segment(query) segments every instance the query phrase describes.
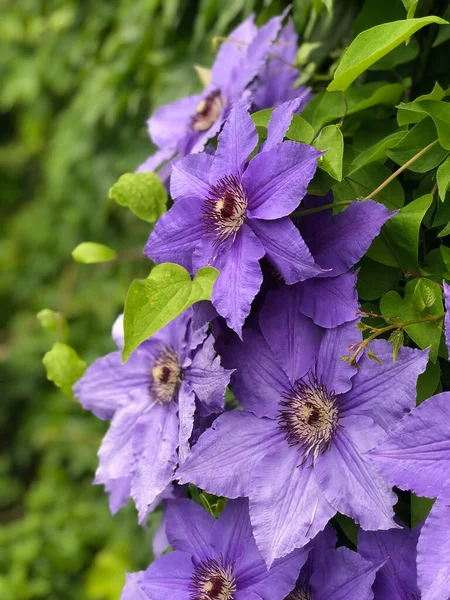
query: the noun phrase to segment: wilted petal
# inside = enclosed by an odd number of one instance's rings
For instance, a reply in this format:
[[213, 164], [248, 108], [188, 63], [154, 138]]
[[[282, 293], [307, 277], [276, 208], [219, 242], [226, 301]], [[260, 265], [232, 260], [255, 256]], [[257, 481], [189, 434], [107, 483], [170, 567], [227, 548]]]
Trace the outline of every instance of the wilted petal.
[[450, 481], [447, 481], [440, 493], [438, 498], [424, 524], [419, 538], [417, 564], [419, 586], [422, 600], [442, 600], [450, 597], [450, 563], [449, 559], [450, 553]]
[[204, 199], [210, 194], [209, 174], [213, 163], [213, 157], [207, 154], [193, 154], [186, 157], [179, 161], [173, 166], [170, 181], [170, 191], [172, 198], [176, 201], [185, 198], [192, 198], [194, 197]]
[[314, 600], [373, 600], [372, 585], [375, 579], [376, 573], [382, 563], [374, 565], [364, 559], [359, 554], [343, 547], [336, 549], [324, 554], [321, 566], [315, 571], [310, 582], [314, 595]]
[[425, 370], [428, 360], [428, 351], [422, 351], [404, 347], [400, 348], [395, 364], [392, 357], [392, 344], [384, 340], [374, 340], [370, 345], [370, 349], [383, 364], [376, 361], [364, 354], [359, 361], [357, 374], [352, 380], [352, 388], [341, 400], [345, 414], [359, 414], [369, 416], [377, 423], [387, 431], [391, 428], [415, 406], [417, 378]]
[[261, 243], [250, 228], [244, 224], [240, 228], [230, 249], [223, 261], [220, 273], [214, 285], [212, 296], [212, 302], [218, 313], [226, 319], [228, 326], [240, 335], [244, 322], [250, 311], [251, 304], [260, 288], [262, 281], [262, 274], [259, 261], [264, 255], [264, 249]]
[[371, 458], [379, 471], [393, 484], [404, 490], [410, 490], [420, 496], [435, 498], [444, 484], [450, 477], [450, 441], [449, 426], [450, 392], [445, 392], [437, 395], [425, 401], [404, 417], [379, 445], [370, 454]]
[[192, 562], [191, 555], [185, 552], [175, 551], [162, 556], [147, 569], [140, 581], [140, 587], [146, 595], [146, 600], [187, 600], [190, 595], [190, 589], [189, 585], [193, 574], [194, 566]]
[[259, 322], [262, 332], [276, 359], [288, 376], [292, 384], [306, 374], [316, 359], [323, 334], [323, 330], [318, 327], [308, 318], [299, 311], [299, 295], [296, 286], [284, 286], [276, 290], [270, 291], [267, 296], [259, 318]]
[[253, 219], [248, 223], [264, 247], [265, 253], [270, 262], [275, 266], [280, 273], [287, 284], [293, 284], [315, 276], [322, 273], [322, 269], [315, 263], [308, 249], [295, 226], [290, 219], [286, 217], [272, 221], [266, 221], [257, 219]]
[[162, 149], [166, 149], [177, 150], [177, 144], [190, 132], [190, 127], [192, 118], [196, 113], [196, 108], [201, 100], [201, 96], [196, 95], [183, 98], [172, 103], [160, 107], [155, 110], [152, 117], [148, 121], [149, 134], [153, 142]]
[[357, 447], [352, 438], [356, 439], [359, 447], [364, 443], [370, 447], [372, 434], [376, 440], [379, 435], [379, 428], [367, 417], [356, 417], [352, 416], [340, 420], [340, 428], [334, 437], [330, 449], [318, 457], [313, 467], [324, 495], [335, 510], [352, 518], [364, 529], [388, 529], [396, 526], [393, 520], [394, 513], [392, 507], [396, 501], [396, 497], [387, 483], [361, 454], [361, 450]]
[[167, 262], [174, 262], [191, 271], [192, 267], [192, 254], [196, 245], [200, 240], [204, 232], [200, 200], [196, 198], [185, 198], [175, 203], [170, 210], [159, 218], [146, 244], [144, 251], [149, 258], [158, 263]]
[[302, 455], [293, 447], [289, 447], [285, 440], [280, 440], [255, 468], [252, 476], [250, 498], [250, 515], [256, 542], [269, 568], [275, 559], [285, 556], [295, 549], [302, 547], [320, 531], [324, 528], [327, 522], [336, 512], [323, 496], [316, 478], [314, 469], [301, 465]]
[[248, 495], [251, 475], [255, 466], [272, 446], [276, 440], [280, 438], [281, 434], [278, 430], [275, 422], [269, 419], [260, 419], [250, 413], [235, 410], [224, 414], [216, 419], [210, 429], [206, 430], [192, 449], [184, 464], [177, 472], [177, 477], [180, 483], [192, 483], [210, 493], [231, 498], [235, 498]]
[[297, 208], [306, 193], [307, 186], [313, 177], [317, 167], [317, 160], [321, 153], [311, 146], [290, 141], [286, 141], [273, 147], [269, 151], [258, 154], [251, 160], [243, 176], [243, 184], [248, 196], [248, 217], [252, 218], [269, 220], [278, 219], [288, 215]]
[[168, 540], [173, 549], [177, 551], [187, 552], [200, 562], [206, 559], [211, 550], [210, 541], [211, 533], [216, 522], [212, 516], [203, 508], [192, 500], [184, 499], [178, 499], [176, 500], [168, 500], [165, 504], [165, 509], [164, 518], [166, 525], [166, 532]]

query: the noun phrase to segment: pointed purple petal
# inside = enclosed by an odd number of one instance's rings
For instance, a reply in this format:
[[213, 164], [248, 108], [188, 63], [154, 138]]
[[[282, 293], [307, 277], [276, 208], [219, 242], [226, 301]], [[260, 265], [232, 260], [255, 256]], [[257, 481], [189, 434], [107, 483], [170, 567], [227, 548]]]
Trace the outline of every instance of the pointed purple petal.
[[171, 480], [177, 460], [176, 450], [178, 445], [178, 435], [179, 423], [177, 413], [177, 407], [175, 402], [171, 402], [168, 406], [156, 405], [151, 410], [142, 416], [135, 430], [133, 440], [134, 470], [132, 482], [132, 495], [138, 510], [140, 523], [144, 521], [148, 512], [148, 508], [154, 500], [166, 487]]
[[273, 111], [268, 124], [268, 132], [267, 141], [263, 144], [262, 152], [267, 152], [283, 141], [284, 138], [290, 126], [293, 115], [299, 108], [302, 102], [302, 97], [298, 97], [284, 103]]
[[186, 552], [193, 556], [195, 560], [200, 562], [206, 559], [211, 549], [210, 544], [210, 538], [215, 522], [214, 518], [203, 508], [191, 500], [181, 498], [176, 500], [166, 500], [164, 517], [166, 524], [166, 532], [168, 540], [174, 550], [179, 551]]
[[299, 466], [302, 461], [302, 455], [293, 447], [288, 447], [286, 440], [280, 440], [255, 468], [252, 477], [250, 497], [250, 514], [256, 542], [269, 568], [275, 559], [285, 556], [296, 548], [302, 547], [320, 531], [324, 528], [327, 522], [336, 512], [325, 499], [316, 480], [314, 469]]
[[233, 243], [222, 264], [222, 268], [213, 288], [212, 297], [212, 302], [218, 313], [226, 319], [228, 326], [241, 336], [242, 326], [250, 311], [251, 304], [260, 288], [262, 281], [262, 274], [259, 261], [264, 255], [264, 248], [251, 229], [245, 223], [239, 230]]
[[224, 364], [230, 367], [237, 367], [232, 377], [232, 389], [239, 403], [248, 411], [252, 412], [259, 417], [269, 417], [273, 419], [277, 419], [279, 408], [279, 403], [290, 390], [290, 385], [288, 377], [279, 364], [262, 334], [257, 329], [245, 329], [243, 333], [244, 342], [237, 341], [224, 348], [223, 353]]
[[377, 423], [387, 431], [391, 428], [410, 411], [414, 408], [416, 397], [416, 387], [418, 376], [425, 370], [428, 360], [428, 351], [422, 351], [404, 347], [400, 348], [396, 362], [392, 361], [392, 344], [384, 340], [375, 340], [370, 344], [370, 348], [383, 364], [371, 359], [365, 353], [359, 361], [357, 374], [352, 380], [352, 388], [341, 400], [346, 415], [357, 414], [369, 416]]
[[138, 167], [136, 171], [137, 173], [146, 172], [153, 172], [157, 170], [165, 162], [169, 160], [174, 154], [174, 150], [170, 148], [164, 148], [166, 149], [159, 150], [145, 161]]
[[359, 310], [358, 298], [355, 286], [357, 274], [349, 272], [337, 277], [321, 278], [311, 278], [295, 286], [299, 291], [299, 308], [301, 312], [311, 318], [317, 325], [327, 328], [334, 328], [346, 322], [353, 321]]
[[450, 563], [449, 559], [450, 551], [450, 481], [447, 481], [423, 526], [419, 538], [417, 563], [419, 587], [422, 593], [421, 600], [440, 600], [450, 597]]
[[131, 477], [122, 477], [124, 478], [110, 479], [105, 482], [105, 490], [109, 495], [109, 508], [112, 515], [116, 514], [127, 502], [129, 497], [131, 496]]
[[317, 534], [305, 549], [309, 549], [308, 558], [300, 577], [301, 583], [308, 584], [312, 574], [322, 565], [324, 553], [335, 549], [337, 541], [337, 535], [335, 530], [329, 522], [324, 530]]
[[194, 424], [195, 400], [195, 395], [193, 389], [185, 379], [181, 384], [178, 394], [179, 437], [179, 446], [178, 450], [179, 458], [179, 464], [183, 464], [190, 450], [189, 440], [191, 436]]
[[193, 574], [194, 566], [190, 554], [179, 551], [175, 551], [162, 556], [149, 566], [140, 580], [140, 587], [146, 595], [146, 600], [187, 600], [190, 595], [190, 590], [189, 585]]
[[425, 401], [405, 417], [370, 454], [378, 470], [390, 481], [401, 489], [410, 490], [420, 496], [435, 498], [446, 481], [450, 476], [450, 441], [448, 417], [450, 406], [450, 393], [446, 392], [437, 395]]
[[205, 199], [209, 194], [210, 190], [209, 179], [209, 175], [213, 162], [213, 157], [207, 154], [193, 154], [186, 157], [176, 163], [172, 169], [170, 181], [170, 191], [172, 198], [176, 201], [185, 198], [198, 198]]
[[276, 290], [269, 292], [259, 318], [259, 322], [262, 332], [276, 359], [288, 376], [292, 384], [306, 374], [316, 359], [323, 334], [322, 330], [300, 312], [298, 291], [295, 287], [284, 286]]
[[308, 249], [295, 226], [290, 219], [286, 217], [272, 221], [266, 221], [257, 219], [253, 219], [248, 223], [264, 247], [265, 253], [268, 259], [278, 270], [287, 284], [293, 284], [315, 276], [321, 274], [322, 270], [314, 261]]
[[244, 498], [228, 501], [219, 519], [214, 522], [210, 540], [213, 547], [218, 555], [222, 555], [226, 561], [234, 562], [238, 559], [245, 559], [243, 553], [248, 541], [252, 539], [252, 531], [249, 514], [248, 500]]
[[234, 106], [219, 136], [217, 150], [210, 175], [210, 183], [214, 184], [220, 179], [226, 176], [235, 176], [240, 180], [246, 163], [248, 158], [255, 148], [258, 142], [258, 136], [256, 128], [247, 110], [244, 106], [238, 104]]
[[352, 378], [357, 374], [357, 369], [349, 364], [349, 362], [341, 358], [348, 355], [348, 350], [351, 345], [359, 342], [363, 339], [361, 333], [355, 326], [357, 321], [353, 321], [342, 325], [334, 329], [328, 329], [323, 337], [320, 348], [319, 355], [316, 367], [316, 371], [319, 381], [325, 385], [329, 391], [333, 391], [337, 394], [341, 394], [349, 390], [352, 384]]
[[190, 132], [191, 118], [196, 114], [196, 108], [201, 100], [201, 96], [196, 95], [183, 98], [172, 103], [157, 108], [148, 122], [149, 133], [153, 142], [162, 149], [166, 149], [177, 150], [177, 144]]
[[177, 477], [180, 483], [193, 483], [210, 493], [231, 498], [235, 498], [248, 495], [251, 475], [255, 466], [272, 446], [281, 435], [273, 421], [269, 419], [260, 419], [250, 413], [235, 410], [222, 415], [215, 420], [211, 428], [201, 435], [199, 440], [192, 449], [185, 463], [177, 472]]
[[[352, 518], [364, 529], [388, 529], [396, 526], [393, 520], [394, 513], [392, 507], [396, 501], [396, 497], [387, 483], [361, 454], [362, 441], [370, 447], [372, 435], [375, 439], [379, 436], [379, 428], [367, 417], [357, 417], [353, 416], [341, 419], [340, 423], [341, 427], [335, 435], [329, 450], [318, 457], [314, 465], [314, 470], [325, 497], [335, 510]], [[360, 444], [358, 449], [352, 438]]]
[[192, 252], [204, 233], [204, 226], [202, 218], [201, 203], [197, 198], [186, 198], [175, 203], [170, 210], [159, 218], [148, 240], [144, 250], [145, 254], [155, 262], [159, 263], [166, 262], [174, 262], [191, 271], [192, 265]]
[[321, 565], [318, 570], [314, 573], [310, 582], [315, 599], [320, 600], [373, 600], [372, 586], [377, 572], [381, 565], [373, 565], [358, 554], [344, 547], [340, 547], [325, 554]]
[[269, 220], [277, 219], [288, 215], [296, 209], [305, 195], [308, 184], [313, 177], [317, 167], [317, 160], [321, 153], [311, 146], [290, 141], [286, 141], [270, 149], [255, 156], [250, 162], [243, 176], [243, 184], [248, 196], [248, 217]]
[[390, 211], [383, 205], [371, 200], [360, 202], [354, 202], [344, 211], [332, 217], [325, 223], [326, 218], [321, 214], [302, 217], [300, 230], [317, 263], [325, 269], [332, 269], [329, 276], [337, 276], [349, 270], [365, 254], [374, 238], [378, 235], [383, 224], [396, 213]]

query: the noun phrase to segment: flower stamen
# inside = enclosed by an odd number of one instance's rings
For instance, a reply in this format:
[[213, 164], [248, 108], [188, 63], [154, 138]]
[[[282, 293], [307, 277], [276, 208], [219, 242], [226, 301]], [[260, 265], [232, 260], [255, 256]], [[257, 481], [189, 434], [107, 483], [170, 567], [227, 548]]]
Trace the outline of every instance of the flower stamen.
[[178, 391], [180, 385], [183, 377], [183, 373], [179, 361], [178, 357], [174, 350], [170, 346], [166, 346], [157, 358], [151, 371], [152, 381], [150, 386], [152, 394], [155, 400], [161, 404], [166, 404], [170, 403]]
[[196, 108], [196, 114], [192, 117], [191, 125], [193, 130], [199, 132], [207, 131], [217, 120], [222, 110], [224, 103], [221, 94], [219, 90], [213, 90], [207, 97], [200, 101]]
[[211, 187], [209, 196], [205, 199], [203, 209], [203, 218], [208, 232], [216, 235], [217, 239], [217, 243], [223, 242], [232, 236], [234, 240], [245, 219], [247, 207], [247, 200], [242, 185], [234, 175], [219, 179], [217, 183]]
[[196, 568], [192, 577], [190, 585], [190, 600], [234, 600], [234, 595], [236, 591], [236, 584], [233, 572], [233, 564], [225, 564], [221, 556], [219, 560], [212, 559], [208, 559], [199, 564]]

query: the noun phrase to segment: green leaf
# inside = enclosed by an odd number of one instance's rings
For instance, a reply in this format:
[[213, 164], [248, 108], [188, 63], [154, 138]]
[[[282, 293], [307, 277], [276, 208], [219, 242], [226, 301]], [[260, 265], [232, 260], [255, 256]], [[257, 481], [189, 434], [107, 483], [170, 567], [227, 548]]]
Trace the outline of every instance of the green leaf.
[[214, 283], [218, 275], [218, 271], [212, 267], [207, 267], [200, 269], [192, 281], [188, 272], [181, 266], [170, 262], [155, 266], [147, 279], [133, 281], [126, 297], [124, 316], [124, 325], [125, 343], [123, 351], [123, 360], [126, 361], [134, 350], [143, 342], [179, 315], [190, 306], [196, 302], [203, 300], [210, 300]]
[[417, 9], [419, 2], [419, 0], [403, 0], [404, 5], [407, 10], [407, 19], [411, 19], [415, 17], [415, 13]]
[[306, 143], [308, 144], [313, 140], [314, 136], [314, 130], [310, 124], [302, 117], [298, 115], [294, 114], [292, 119], [291, 124], [286, 134], [286, 136], [288, 139], [302, 143]]
[[54, 382], [57, 387], [61, 388], [64, 393], [69, 397], [74, 399], [72, 388], [74, 384], [83, 374], [86, 368], [86, 363], [81, 359], [73, 348], [61, 342], [56, 342], [50, 351], [45, 354], [42, 361], [46, 369], [48, 379]]
[[450, 235], [450, 222], [439, 232], [437, 237], [440, 238]]
[[256, 127], [263, 127], [267, 128], [270, 118], [274, 109], [270, 108], [271, 109], [265, 109], [252, 113], [251, 117]]
[[446, 20], [433, 16], [397, 21], [376, 26], [359, 34], [344, 54], [334, 75], [333, 81], [328, 85], [328, 91], [344, 90], [362, 73], [373, 64], [407, 39], [421, 28], [432, 23], [447, 24]]
[[399, 268], [392, 268], [376, 262], [365, 256], [360, 262], [357, 284], [357, 289], [360, 297], [366, 300], [374, 300], [380, 297], [389, 290], [396, 287], [401, 276], [401, 272]]
[[359, 526], [350, 518], [342, 514], [338, 513], [334, 516], [337, 522], [341, 528], [348, 539], [357, 547], [358, 539]]
[[447, 191], [450, 186], [450, 157], [448, 157], [438, 168], [436, 177], [440, 200], [444, 202]]
[[433, 289], [431, 289], [425, 282], [426, 280], [419, 279], [413, 293], [412, 304], [415, 311], [419, 313], [428, 308], [432, 306], [436, 302], [436, 297]]
[[419, 271], [418, 256], [419, 234], [421, 223], [433, 200], [432, 194], [427, 194], [406, 205], [383, 226], [381, 234], [374, 240], [367, 253], [370, 258], [391, 267], [399, 267], [415, 272]]
[[420, 51], [420, 46], [416, 39], [412, 38], [407, 45], [400, 45], [391, 52], [383, 57], [368, 69], [375, 71], [386, 71], [395, 69], [398, 66], [410, 62], [415, 59], [416, 59]]
[[80, 263], [87, 264], [106, 262], [116, 258], [117, 254], [114, 250], [105, 245], [92, 242], [83, 242], [76, 247], [72, 252], [72, 256], [75, 261]]
[[367, 164], [379, 161], [384, 163], [387, 159], [386, 150], [395, 146], [404, 138], [407, 133], [404, 129], [387, 136], [357, 155], [352, 164], [353, 168], [350, 172], [350, 175]]
[[36, 316], [40, 323], [42, 327], [46, 329], [55, 333], [57, 337], [57, 339], [60, 338], [64, 339], [68, 335], [69, 327], [66, 318], [59, 312], [54, 311], [50, 309], [42, 309]]
[[[415, 310], [413, 306], [413, 297], [415, 289], [419, 279], [415, 279], [408, 282], [405, 287], [405, 295], [403, 299], [397, 292], [392, 290], [386, 293], [382, 298], [380, 302], [380, 310], [382, 315], [387, 318], [393, 318], [398, 322], [413, 320], [426, 316]], [[436, 362], [438, 354], [442, 330], [432, 321], [409, 325], [404, 328], [409, 337], [422, 349], [430, 347], [430, 361]], [[442, 292], [438, 284], [429, 280], [420, 280], [433, 291], [435, 302], [428, 310], [430, 315], [437, 315], [443, 312]]]
[[417, 391], [416, 404], [418, 405], [433, 395], [435, 392], [440, 380], [441, 371], [439, 361], [435, 363], [429, 360], [425, 371], [419, 375], [417, 382]]
[[[391, 159], [399, 165], [403, 165], [413, 157], [421, 150], [425, 148], [437, 139], [436, 132], [431, 119], [427, 118], [416, 125], [409, 131], [397, 145], [387, 150], [386, 153]], [[439, 165], [446, 157], [447, 151], [438, 144], [436, 144], [413, 162], [408, 168], [408, 170], [419, 173], [424, 173], [433, 169]]]
[[314, 145], [317, 149], [325, 151], [325, 154], [319, 160], [319, 167], [328, 173], [332, 177], [338, 181], [342, 181], [343, 160], [344, 142], [342, 133], [340, 129], [337, 125], [331, 125], [324, 128], [320, 133], [317, 139], [314, 141]]
[[122, 206], [126, 206], [140, 219], [150, 223], [156, 222], [158, 218], [166, 212], [167, 196], [166, 189], [157, 174], [152, 172], [144, 173], [127, 173], [121, 176], [109, 191], [109, 198], [115, 201]]
[[440, 249], [441, 255], [444, 262], [447, 270], [450, 271], [450, 248], [447, 247], [441, 244]]
[[415, 527], [424, 521], [430, 512], [435, 500], [423, 497], [419, 497], [412, 493], [411, 496], [411, 528]]
[[418, 123], [429, 116], [434, 122], [438, 135], [441, 146], [450, 151], [450, 104], [446, 102], [442, 101], [428, 99], [428, 100], [418, 100], [408, 103], [401, 103], [398, 107], [398, 115], [397, 119], [400, 126], [413, 123]]
[[395, 363], [400, 349], [404, 344], [404, 333], [402, 329], [397, 329], [393, 331], [387, 340], [392, 344], [393, 348], [393, 362]]

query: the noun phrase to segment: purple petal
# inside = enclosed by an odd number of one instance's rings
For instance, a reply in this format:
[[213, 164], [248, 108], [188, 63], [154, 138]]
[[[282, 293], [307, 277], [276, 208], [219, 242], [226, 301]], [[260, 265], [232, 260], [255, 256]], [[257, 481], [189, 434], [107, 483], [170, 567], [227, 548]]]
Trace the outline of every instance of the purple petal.
[[274, 422], [269, 419], [260, 419], [250, 413], [235, 410], [222, 415], [215, 420], [211, 428], [201, 435], [185, 462], [177, 472], [177, 477], [180, 483], [192, 483], [211, 493], [230, 498], [235, 498], [248, 495], [251, 475], [255, 466], [272, 446], [281, 435]]
[[144, 593], [140, 586], [141, 579], [143, 578], [145, 572], [143, 571], [133, 573], [126, 573], [126, 582], [121, 595], [120, 600], [148, 600], [148, 596]]
[[302, 217], [300, 230], [317, 263], [325, 269], [331, 269], [329, 276], [336, 276], [346, 272], [356, 264], [361, 257], [365, 254], [374, 238], [378, 235], [383, 224], [396, 213], [390, 211], [383, 205], [371, 200], [360, 202], [354, 202], [344, 211], [334, 216], [327, 217], [321, 214]]
[[121, 352], [114, 352], [98, 359], [88, 368], [82, 377], [74, 386], [74, 394], [84, 408], [91, 411], [100, 419], [111, 419], [118, 406], [127, 402], [129, 391], [149, 384], [148, 364], [150, 357], [145, 348], [137, 348], [133, 355], [126, 364], [122, 364]]
[[413, 532], [406, 528], [383, 531], [374, 531], [368, 532], [360, 529], [358, 537], [358, 552], [367, 560], [374, 564], [386, 560], [385, 564], [378, 571], [374, 585], [375, 599], [403, 600], [420, 596], [417, 586], [416, 549], [418, 534], [417, 529]]
[[170, 210], [159, 218], [148, 240], [144, 250], [145, 254], [156, 263], [169, 262], [176, 262], [191, 272], [192, 266], [192, 254], [196, 245], [199, 241], [204, 232], [204, 225], [202, 220], [201, 203], [197, 198], [186, 198], [175, 203]]
[[450, 353], [450, 286], [444, 280], [443, 284], [444, 292], [444, 299], [446, 311], [445, 320], [445, 334], [446, 344]]
[[175, 551], [162, 556], [149, 566], [140, 580], [140, 587], [146, 595], [146, 600], [187, 600], [190, 595], [190, 584], [194, 568], [190, 554], [179, 551]]
[[435, 498], [446, 481], [450, 476], [450, 440], [448, 418], [450, 406], [450, 392], [439, 394], [425, 401], [405, 417], [370, 454], [378, 470], [390, 481], [401, 489], [410, 490], [420, 496]]
[[322, 269], [315, 263], [308, 249], [295, 226], [290, 219], [286, 217], [272, 221], [266, 221], [257, 219], [253, 219], [248, 223], [264, 247], [265, 253], [268, 259], [278, 270], [287, 284], [293, 284], [315, 276], [322, 273]]
[[243, 176], [242, 181], [248, 197], [248, 217], [253, 218], [271, 220], [286, 216], [296, 209], [305, 195], [308, 184], [313, 177], [317, 167], [317, 160], [321, 153], [311, 146], [290, 141], [286, 141], [277, 145], [266, 152], [256, 155], [250, 162]]
[[213, 157], [207, 154], [194, 154], [188, 156], [177, 162], [172, 169], [170, 181], [170, 191], [172, 198], [176, 201], [186, 198], [198, 198], [205, 199], [210, 193], [209, 176], [213, 162]]
[[153, 142], [162, 149], [167, 149], [176, 150], [178, 144], [191, 130], [190, 126], [192, 118], [196, 113], [196, 109], [202, 96], [196, 95], [183, 98], [172, 103], [162, 106], [155, 110], [152, 117], [148, 121], [149, 134]]
[[297, 97], [284, 103], [273, 111], [268, 124], [268, 132], [267, 139], [262, 148], [262, 152], [267, 152], [283, 141], [284, 138], [290, 126], [293, 115], [299, 108], [302, 102], [302, 97]]
[[174, 149], [168, 148], [163, 149], [159, 150], [151, 156], [143, 163], [138, 167], [136, 171], [137, 173], [146, 172], [153, 172], [157, 170], [161, 165], [167, 161], [172, 157], [174, 153]]
[[371, 359], [365, 353], [360, 360], [357, 373], [352, 380], [352, 388], [341, 400], [346, 415], [357, 414], [369, 416], [377, 423], [387, 431], [391, 428], [407, 413], [415, 407], [417, 377], [425, 370], [428, 360], [428, 351], [422, 351], [404, 347], [400, 349], [396, 362], [392, 361], [392, 344], [384, 340], [375, 340], [370, 344], [370, 348], [383, 364]]
[[264, 255], [264, 248], [251, 229], [245, 223], [239, 230], [233, 243], [222, 264], [222, 268], [213, 288], [212, 297], [212, 302], [218, 313], [226, 319], [228, 326], [241, 336], [243, 324], [250, 311], [251, 304], [260, 288], [262, 281], [262, 274], [259, 261]]
[[298, 290], [299, 308], [301, 312], [311, 318], [317, 325], [327, 328], [334, 328], [344, 323], [354, 320], [359, 310], [358, 296], [355, 288], [357, 273], [349, 272], [337, 277], [323, 278], [311, 278], [295, 286]]
[[316, 359], [323, 334], [322, 330], [300, 312], [299, 307], [299, 294], [295, 287], [284, 286], [276, 290], [269, 292], [259, 318], [259, 322], [262, 332], [276, 359], [288, 376], [292, 384], [306, 374]]
[[123, 322], [124, 316], [122, 312], [117, 318], [114, 323], [112, 329], [112, 337], [117, 346], [119, 350], [123, 349], [124, 343], [124, 335]]
[[105, 482], [105, 490], [109, 495], [109, 508], [112, 515], [116, 514], [127, 502], [131, 494], [131, 477], [123, 477], [125, 478], [110, 479]]
[[232, 389], [239, 403], [247, 410], [252, 412], [259, 417], [269, 417], [273, 419], [277, 419], [279, 408], [279, 403], [290, 390], [290, 384], [288, 379], [263, 336], [259, 331], [252, 329], [244, 329], [243, 342], [238, 341], [234, 342], [225, 348], [223, 352], [223, 360], [225, 365], [238, 368], [232, 377]]
[[138, 510], [140, 523], [144, 521], [148, 512], [148, 508], [154, 500], [166, 487], [171, 480], [177, 460], [176, 451], [178, 444], [178, 433], [179, 423], [177, 415], [177, 406], [174, 401], [167, 405], [155, 405], [151, 411], [142, 416], [135, 430], [133, 440], [134, 470], [132, 484], [132, 495]]
[[324, 495], [335, 510], [352, 518], [364, 529], [388, 529], [396, 526], [393, 520], [394, 513], [392, 507], [396, 501], [396, 497], [387, 483], [363, 457], [353, 441], [352, 437], [358, 440], [360, 447], [362, 439], [366, 438], [367, 445], [371, 445], [372, 428], [375, 430], [375, 440], [379, 434], [377, 426], [371, 424], [370, 418], [353, 416], [342, 419], [340, 423], [341, 427], [335, 435], [329, 450], [318, 457], [314, 465], [314, 469]]
[[153, 537], [152, 544], [152, 549], [154, 557], [158, 558], [163, 555], [169, 546], [170, 545], [166, 534], [166, 524], [164, 518], [163, 518], [159, 526], [156, 530]]
[[325, 554], [321, 565], [318, 570], [314, 573], [310, 582], [314, 595], [314, 600], [373, 600], [372, 586], [377, 572], [381, 565], [373, 565], [358, 554], [344, 547], [340, 547]]
[[[211, 543], [217, 555], [223, 556], [226, 561], [234, 562], [240, 559], [247, 559], [243, 554], [247, 544], [252, 538], [252, 530], [249, 515], [248, 499], [244, 498], [234, 500], [230, 500], [226, 505], [224, 510], [218, 519], [214, 523], [211, 535]], [[259, 558], [262, 563], [261, 555]]]
[[302, 455], [294, 448], [288, 446], [286, 440], [280, 440], [255, 468], [252, 476], [250, 498], [250, 515], [256, 542], [269, 568], [275, 559], [285, 556], [296, 548], [302, 547], [320, 531], [324, 528], [327, 522], [336, 512], [325, 499], [316, 480], [314, 469], [299, 466], [302, 461]]
[[422, 528], [418, 544], [417, 566], [419, 587], [422, 593], [421, 600], [440, 600], [450, 597], [450, 563], [449, 559], [450, 549], [450, 481], [447, 481]]
[[316, 371], [319, 381], [325, 385], [329, 391], [333, 391], [337, 394], [342, 394], [350, 389], [352, 384], [352, 378], [357, 374], [357, 369], [349, 364], [349, 362], [341, 358], [348, 355], [348, 350], [350, 346], [361, 341], [362, 337], [361, 333], [356, 327], [356, 320], [342, 325], [334, 329], [328, 329], [323, 337], [320, 348], [319, 355], [316, 367]]
[[223, 369], [220, 364], [220, 360], [214, 348], [214, 338], [210, 335], [205, 341], [201, 350], [197, 352], [190, 366], [185, 372], [185, 376], [194, 390], [196, 395], [202, 404], [205, 414], [217, 413], [223, 411], [225, 391], [231, 376], [232, 370]]
[[258, 142], [258, 136], [256, 128], [247, 110], [244, 106], [238, 104], [233, 107], [220, 135], [218, 141], [218, 146], [210, 174], [210, 183], [214, 184], [220, 179], [226, 176], [235, 176], [240, 180], [246, 163], [248, 158], [255, 148]]
[[178, 406], [179, 428], [179, 446], [178, 450], [179, 458], [179, 464], [181, 464], [185, 461], [190, 449], [189, 440], [191, 436], [194, 424], [195, 400], [195, 395], [193, 389], [185, 379], [181, 384], [178, 394]]
[[307, 562], [302, 570], [300, 577], [301, 583], [308, 584], [312, 574], [322, 565], [324, 553], [335, 549], [337, 541], [337, 537], [335, 529], [328, 523], [324, 530], [314, 537], [307, 547], [309, 549]]
[[164, 517], [166, 524], [166, 532], [169, 543], [175, 550], [189, 553], [196, 561], [200, 562], [206, 559], [211, 550], [210, 542], [211, 534], [215, 525], [215, 520], [205, 509], [191, 500], [185, 499], [178, 499], [176, 500], [170, 500], [165, 503], [165, 512]]

